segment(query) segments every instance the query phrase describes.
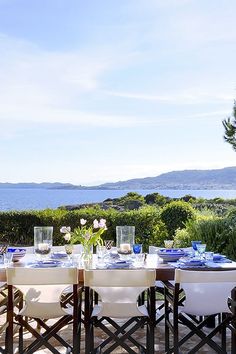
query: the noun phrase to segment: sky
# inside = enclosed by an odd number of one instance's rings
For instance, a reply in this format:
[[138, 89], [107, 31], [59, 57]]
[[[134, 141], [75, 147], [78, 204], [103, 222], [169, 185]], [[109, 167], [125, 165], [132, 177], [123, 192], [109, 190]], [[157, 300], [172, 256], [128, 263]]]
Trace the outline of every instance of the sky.
[[169, 171], [189, 169], [213, 169], [236, 165], [236, 154], [228, 143], [224, 142], [222, 120], [231, 115], [236, 93], [236, 0], [32, 0], [0, 0], [0, 182], [58, 182], [88, 185], [138, 178], [156, 176]]

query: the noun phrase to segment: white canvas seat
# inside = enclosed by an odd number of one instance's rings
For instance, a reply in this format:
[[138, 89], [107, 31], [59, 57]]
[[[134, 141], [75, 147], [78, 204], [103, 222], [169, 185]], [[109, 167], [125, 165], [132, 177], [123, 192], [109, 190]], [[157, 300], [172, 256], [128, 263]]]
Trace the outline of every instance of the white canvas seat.
[[[24, 304], [15, 317], [17, 322], [20, 326], [19, 335], [19, 352], [28, 354], [33, 353], [39, 348], [44, 345], [54, 353], [60, 353], [47, 341], [52, 337], [56, 338], [60, 344], [75, 353], [79, 353], [79, 346], [80, 338], [79, 334], [80, 322], [80, 302], [78, 299], [78, 270], [75, 268], [19, 268], [15, 267], [6, 269], [8, 286], [9, 299], [8, 304], [9, 337], [8, 339], [11, 345], [8, 346], [9, 354], [13, 353], [13, 344], [12, 331], [14, 315], [13, 314], [13, 305], [11, 299], [13, 292], [13, 286], [20, 290], [23, 294]], [[58, 331], [71, 322], [73, 325], [73, 346], [69, 345], [64, 339], [59, 336]], [[61, 296], [65, 288], [72, 285], [73, 287], [73, 306], [63, 307], [61, 301]], [[36, 337], [35, 341], [26, 348], [24, 348], [23, 337], [23, 326]], [[25, 317], [33, 318], [44, 330], [41, 335], [32, 327]], [[58, 319], [51, 327], [48, 326], [46, 321], [44, 321], [50, 319]]]
[[[166, 332], [166, 353], [182, 353], [181, 346], [195, 334], [200, 337], [199, 343], [188, 352], [191, 353], [198, 353], [200, 348], [207, 343], [216, 353], [226, 353], [226, 341], [225, 337], [226, 329], [232, 320], [232, 314], [228, 306], [228, 298], [230, 297], [231, 291], [236, 285], [236, 270], [220, 271], [192, 271], [177, 269], [175, 271], [175, 285], [166, 283], [165, 296], [166, 324], [165, 328]], [[214, 329], [209, 333], [204, 333], [204, 327], [206, 326], [209, 316], [217, 316], [219, 313], [224, 314]], [[179, 323], [189, 328], [189, 333], [180, 339], [179, 336]], [[183, 289], [185, 296], [184, 302], [179, 307], [179, 297], [180, 289]], [[221, 332], [221, 344], [217, 344], [213, 339], [215, 334]], [[173, 346], [170, 348], [170, 329], [173, 334]], [[171, 321], [169, 313], [172, 309], [173, 321]], [[200, 316], [201, 320], [196, 322], [196, 316]]]
[[[155, 314], [155, 283], [156, 271], [148, 269], [130, 270], [118, 269], [120, 270], [85, 270], [84, 274], [85, 296], [85, 314], [86, 354], [93, 353], [97, 350], [104, 350], [104, 353], [109, 353], [121, 346], [129, 353], [136, 353], [127, 342], [127, 340], [132, 343], [134, 347], [141, 349], [146, 353], [150, 354], [154, 353], [154, 336]], [[107, 334], [107, 338], [101, 343], [98, 348], [94, 348], [94, 326], [101, 328]], [[147, 331], [146, 336], [147, 342], [145, 347], [132, 337], [133, 333], [142, 326], [146, 326]], [[138, 298], [141, 293], [148, 289], [147, 298], [147, 305], [138, 306]], [[100, 300], [97, 304], [93, 305], [93, 294], [94, 290], [98, 295]], [[116, 320], [119, 318], [126, 319], [125, 323], [119, 326]], [[114, 331], [105, 325], [103, 321], [108, 321], [110, 325], [114, 327]]]

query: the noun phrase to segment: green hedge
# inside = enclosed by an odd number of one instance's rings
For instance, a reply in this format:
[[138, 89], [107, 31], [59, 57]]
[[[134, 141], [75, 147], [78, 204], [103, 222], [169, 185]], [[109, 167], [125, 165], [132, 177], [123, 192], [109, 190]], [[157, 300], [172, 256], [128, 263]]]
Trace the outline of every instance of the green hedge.
[[[33, 230], [34, 226], [54, 226], [53, 241], [55, 246], [64, 244], [64, 240], [60, 230], [60, 226], [71, 226], [72, 230], [78, 226], [81, 218], [87, 219], [90, 225], [94, 219], [103, 218], [107, 220], [107, 225], [108, 229], [103, 235], [105, 239], [111, 239], [116, 240], [116, 226], [121, 225], [134, 225], [136, 230], [136, 241], [143, 244], [144, 251], [147, 251], [149, 245], [163, 246], [163, 241], [169, 237], [166, 225], [161, 219], [161, 210], [155, 207], [149, 206], [136, 210], [119, 212], [113, 209], [103, 210], [98, 207], [82, 209], [73, 211], [59, 210], [53, 210], [49, 209], [41, 211], [13, 212], [0, 212], [0, 243], [7, 243], [11, 245], [18, 245], [33, 246]], [[236, 211], [231, 211], [227, 217], [205, 217], [201, 216], [196, 219], [187, 219], [186, 227], [178, 230], [175, 237], [176, 242], [180, 242], [182, 246], [190, 246], [193, 239], [197, 240], [201, 240], [207, 244], [207, 249], [224, 254], [232, 259], [236, 260]]]
[[54, 230], [53, 235], [53, 241], [54, 245], [60, 245], [64, 244], [64, 240], [60, 231], [60, 226], [71, 226], [72, 230], [79, 225], [80, 219], [83, 218], [87, 220], [88, 224], [91, 224], [95, 218], [98, 219], [103, 218], [107, 220], [107, 231], [103, 234], [105, 239], [111, 239], [116, 240], [116, 225], [135, 225], [136, 241], [143, 243], [145, 252], [148, 249], [149, 241], [155, 244], [159, 244], [162, 239], [167, 235], [165, 227], [160, 220], [158, 208], [152, 207], [147, 207], [137, 210], [120, 212], [113, 209], [105, 210], [96, 207], [94, 208], [87, 208], [73, 211], [59, 210], [53, 210], [49, 209], [41, 211], [19, 212], [0, 212], [0, 242], [5, 242], [12, 245], [16, 245], [33, 246], [33, 230], [34, 226], [53, 226]]

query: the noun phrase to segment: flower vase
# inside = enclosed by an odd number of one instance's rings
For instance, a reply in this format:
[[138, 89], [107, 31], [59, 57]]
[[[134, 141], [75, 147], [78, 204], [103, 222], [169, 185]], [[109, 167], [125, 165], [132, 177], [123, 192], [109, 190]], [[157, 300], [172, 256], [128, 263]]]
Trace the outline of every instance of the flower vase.
[[85, 270], [86, 269], [88, 269], [92, 267], [93, 257], [93, 246], [85, 247], [85, 245], [82, 253], [82, 258]]

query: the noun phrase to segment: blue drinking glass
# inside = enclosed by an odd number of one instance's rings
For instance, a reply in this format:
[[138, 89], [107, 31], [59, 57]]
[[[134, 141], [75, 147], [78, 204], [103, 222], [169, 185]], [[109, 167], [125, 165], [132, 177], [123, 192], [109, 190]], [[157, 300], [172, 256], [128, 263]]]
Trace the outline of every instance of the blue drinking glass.
[[197, 251], [197, 244], [201, 244], [202, 241], [191, 241], [193, 250], [196, 251]]
[[142, 244], [134, 244], [133, 246], [133, 250], [134, 254], [138, 254], [142, 253]]

